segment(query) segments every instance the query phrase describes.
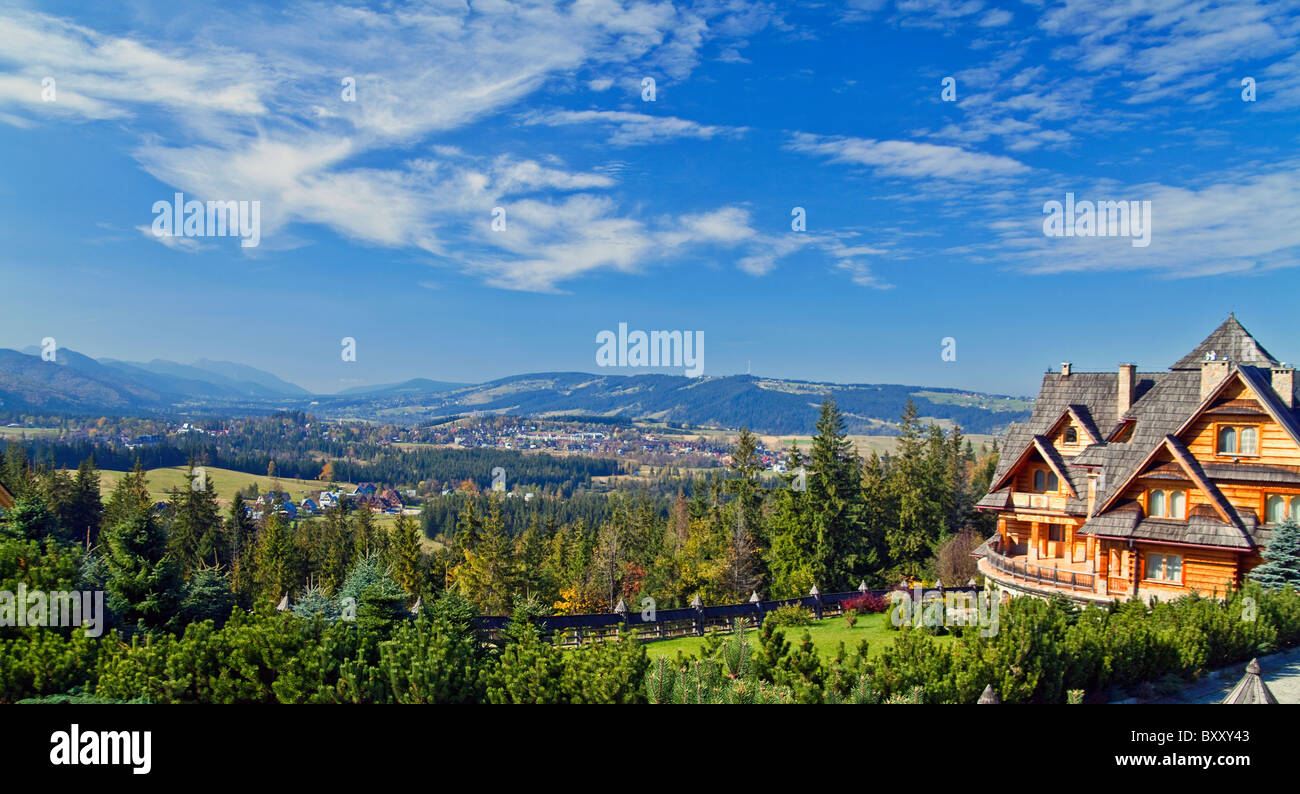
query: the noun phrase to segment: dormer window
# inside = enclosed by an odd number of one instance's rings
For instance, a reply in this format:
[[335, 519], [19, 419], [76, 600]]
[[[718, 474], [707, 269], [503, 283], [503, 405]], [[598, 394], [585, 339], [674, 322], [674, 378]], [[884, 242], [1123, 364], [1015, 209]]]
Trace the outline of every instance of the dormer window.
[[1074, 445], [1078, 443], [1078, 433], [1076, 428], [1072, 427], [1067, 427], [1064, 432], [1063, 443], [1069, 445]]
[[1055, 492], [1059, 490], [1059, 480], [1056, 474], [1047, 470], [1041, 469], [1036, 469], [1033, 476], [1034, 490], [1040, 492]]
[[1179, 490], [1149, 490], [1147, 497], [1147, 513], [1149, 517], [1158, 518], [1186, 519], [1186, 492]]
[[1258, 456], [1258, 429], [1254, 426], [1220, 425], [1217, 430], [1216, 437], [1216, 446], [1217, 454], [1227, 456]]

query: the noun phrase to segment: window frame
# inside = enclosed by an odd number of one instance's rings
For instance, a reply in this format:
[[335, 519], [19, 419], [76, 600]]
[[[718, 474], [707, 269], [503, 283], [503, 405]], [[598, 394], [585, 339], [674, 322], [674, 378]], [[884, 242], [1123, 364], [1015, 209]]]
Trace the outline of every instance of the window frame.
[[[1169, 520], [1186, 521], [1188, 513], [1188, 490], [1181, 488], [1168, 488], [1148, 487], [1145, 492], [1145, 512], [1147, 517]], [[1153, 504], [1152, 496], [1157, 493], [1161, 494], [1163, 502], [1162, 514], [1158, 515], [1152, 511]], [[1173, 516], [1173, 498], [1176, 493], [1182, 496], [1182, 516]]]
[[[1259, 458], [1262, 438], [1259, 424], [1231, 422], [1223, 422], [1213, 424], [1213, 446], [1216, 456], [1222, 458]], [[1234, 451], [1226, 452], [1220, 449], [1220, 435], [1226, 429], [1231, 429], [1234, 434]], [[1255, 451], [1250, 453], [1242, 452], [1242, 437], [1245, 430], [1253, 431]]]
[[[1147, 582], [1183, 586], [1185, 581], [1185, 559], [1184, 555], [1161, 552], [1142, 552], [1142, 581]], [[1178, 579], [1167, 578], [1164, 574], [1167, 568], [1165, 560], [1169, 558], [1175, 558], [1179, 559], [1178, 570]], [[1161, 562], [1159, 572], [1160, 576], [1151, 576], [1151, 564], [1152, 558], [1159, 558]]]
[[[1060, 479], [1050, 466], [1042, 465], [1037, 465], [1032, 469], [1031, 482], [1031, 487], [1034, 492], [1038, 492], [1046, 494], [1061, 494]], [[1040, 489], [1038, 483], [1040, 474], [1043, 479], [1044, 487]], [[1054, 479], [1056, 482], [1055, 487], [1051, 486]]]
[[[1269, 498], [1276, 497], [1283, 499], [1283, 521], [1293, 516], [1293, 512], [1300, 503], [1300, 490], [1291, 489], [1289, 490], [1278, 490], [1262, 491], [1260, 497], [1260, 506], [1259, 515], [1264, 525], [1275, 526], [1280, 523], [1271, 521], [1268, 510]], [[1296, 519], [1300, 523], [1300, 516]]]

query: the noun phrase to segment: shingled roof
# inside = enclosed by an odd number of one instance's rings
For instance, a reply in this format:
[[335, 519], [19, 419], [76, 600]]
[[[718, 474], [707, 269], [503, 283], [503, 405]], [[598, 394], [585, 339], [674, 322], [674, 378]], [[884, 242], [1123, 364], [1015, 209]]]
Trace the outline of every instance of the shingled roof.
[[1231, 313], [1229, 318], [1188, 354], [1171, 366], [1171, 370], [1186, 370], [1199, 371], [1202, 362], [1213, 357], [1219, 359], [1230, 359], [1238, 363], [1252, 366], [1265, 367], [1277, 366], [1280, 362], [1265, 350], [1236, 319]]
[[[1175, 437], [1210, 400], [1201, 396], [1201, 370], [1204, 359], [1231, 360], [1229, 375], [1237, 374], [1259, 395], [1263, 408], [1300, 441], [1300, 416], [1273, 395], [1268, 369], [1280, 364], [1231, 316], [1167, 372], [1135, 372], [1133, 399], [1123, 417], [1118, 414], [1119, 373], [1046, 372], [1031, 418], [1008, 429], [992, 484], [996, 490], [977, 503], [983, 509], [1002, 509], [1007, 503], [1007, 474], [1028, 455], [1033, 455], [1065, 411], [1086, 419], [1103, 439], [1112, 437], [1123, 421], [1132, 420], [1133, 431], [1126, 441], [1094, 443], [1064, 461], [1068, 480], [1078, 497], [1067, 500], [1067, 513], [1086, 514], [1087, 472], [1094, 469], [1104, 475], [1096, 479], [1095, 514], [1081, 528], [1080, 533], [1186, 542], [1243, 549], [1262, 544], [1269, 534], [1253, 511], [1237, 511], [1213, 484], [1215, 480], [1297, 482], [1300, 472], [1248, 464], [1229, 467], [1199, 463]], [[1146, 518], [1136, 503], [1114, 500], [1140, 470], [1155, 463], [1156, 476], [1188, 479], [1208, 492], [1215, 508], [1192, 511], [1185, 523]], [[1173, 466], [1154, 460], [1161, 449], [1171, 454]], [[1231, 376], [1214, 391], [1220, 392]], [[1060, 465], [1059, 455], [1050, 462]]]

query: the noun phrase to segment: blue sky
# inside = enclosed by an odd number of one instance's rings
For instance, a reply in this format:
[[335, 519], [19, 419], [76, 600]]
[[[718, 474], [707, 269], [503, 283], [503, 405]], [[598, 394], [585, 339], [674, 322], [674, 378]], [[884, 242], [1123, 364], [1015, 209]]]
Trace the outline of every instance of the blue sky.
[[[1300, 14], [1293, 4], [1029, 2], [691, 3], [597, 1], [566, 3], [439, 2], [385, 5], [136, 3], [110, 13], [91, 3], [0, 4], [0, 283], [6, 285], [0, 347], [26, 348], [47, 337], [86, 354], [133, 360], [235, 359], [322, 392], [413, 377], [473, 382], [533, 370], [595, 370], [596, 333], [626, 321], [631, 329], [703, 331], [707, 376], [743, 372], [798, 379], [939, 385], [1032, 394], [1044, 369], [1070, 359], [1078, 370], [1111, 368], [1123, 360], [1162, 370], [1233, 312], [1279, 358], [1300, 360], [1300, 314], [1288, 308], [1300, 284]], [[247, 249], [236, 238], [154, 237], [152, 205], [180, 191], [190, 199], [260, 201], [261, 244]], [[1082, 200], [1151, 201], [1151, 245], [1135, 248], [1127, 238], [1044, 236], [1043, 205], [1070, 192]], [[340, 360], [341, 338], [356, 339], [357, 361]], [[957, 361], [941, 360], [943, 338], [957, 340]], [[806, 231], [791, 230], [792, 208], [805, 208]], [[495, 207], [505, 208], [506, 230], [491, 229]], [[343, 101], [343, 78], [355, 79], [355, 101]], [[942, 100], [944, 78], [955, 80], [956, 101]], [[1245, 77], [1255, 80], [1255, 102], [1242, 101]], [[41, 98], [44, 78], [54, 78], [53, 102]], [[644, 79], [655, 80], [654, 102], [644, 100]]]

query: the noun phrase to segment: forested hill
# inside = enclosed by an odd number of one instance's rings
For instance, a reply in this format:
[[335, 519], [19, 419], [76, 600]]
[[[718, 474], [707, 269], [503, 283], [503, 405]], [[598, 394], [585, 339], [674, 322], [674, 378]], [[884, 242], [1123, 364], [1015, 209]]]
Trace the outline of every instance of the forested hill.
[[899, 385], [822, 383], [765, 378], [747, 375], [691, 377], [665, 374], [618, 375], [565, 372], [523, 374], [471, 386], [428, 378], [354, 389], [335, 395], [313, 395], [271, 374], [236, 364], [200, 361], [191, 366], [162, 361], [133, 363], [89, 357], [61, 348], [56, 362], [45, 362], [36, 353], [0, 349], [0, 422], [10, 422], [34, 415], [66, 414], [108, 416], [155, 414], [191, 417], [266, 413], [284, 410], [304, 410], [323, 417], [413, 424], [475, 412], [536, 416], [567, 415], [670, 422], [688, 426], [735, 428], [745, 426], [762, 433], [811, 434], [821, 401], [828, 395], [835, 398], [852, 434], [891, 434], [909, 398], [917, 404], [919, 417], [957, 423], [970, 433], [997, 433], [1008, 424], [1028, 417], [1031, 405], [1024, 399], [949, 389]]
[[693, 378], [658, 374], [629, 376], [570, 373], [521, 374], [483, 384], [433, 393], [320, 397], [312, 411], [328, 417], [381, 418], [390, 421], [423, 421], [441, 416], [479, 412], [540, 416], [586, 414], [672, 422], [690, 426], [747, 427], [763, 433], [811, 433], [823, 398], [832, 395], [845, 417], [849, 433], [892, 434], [909, 398], [916, 403], [920, 417], [953, 421], [972, 433], [997, 433], [1009, 423], [1027, 419], [1031, 405], [1023, 399], [950, 389], [898, 385], [858, 384], [846, 385], [773, 379], [744, 375]]

